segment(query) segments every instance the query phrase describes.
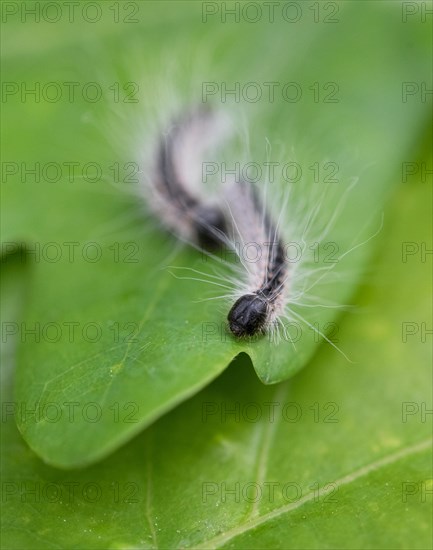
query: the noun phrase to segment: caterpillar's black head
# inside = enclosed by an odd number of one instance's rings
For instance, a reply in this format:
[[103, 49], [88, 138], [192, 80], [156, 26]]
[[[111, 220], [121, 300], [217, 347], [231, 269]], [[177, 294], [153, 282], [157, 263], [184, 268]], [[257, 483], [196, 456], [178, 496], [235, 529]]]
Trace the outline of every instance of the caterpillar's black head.
[[266, 301], [256, 294], [247, 294], [238, 299], [232, 307], [228, 315], [229, 326], [232, 333], [237, 337], [252, 336], [263, 330], [265, 326], [268, 315], [268, 305]]
[[202, 206], [197, 210], [195, 218], [197, 237], [198, 242], [201, 247], [206, 250], [215, 250], [223, 244], [223, 236], [226, 232], [226, 228], [225, 217], [219, 208], [211, 206]]

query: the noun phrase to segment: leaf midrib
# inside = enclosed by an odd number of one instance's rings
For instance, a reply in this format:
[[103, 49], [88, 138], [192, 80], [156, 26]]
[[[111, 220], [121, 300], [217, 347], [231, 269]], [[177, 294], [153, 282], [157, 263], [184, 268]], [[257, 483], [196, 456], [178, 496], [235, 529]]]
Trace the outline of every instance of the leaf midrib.
[[[196, 550], [207, 550], [210, 548], [218, 548], [222, 546], [230, 540], [282, 515], [298, 508], [317, 497], [317, 490], [308, 493], [296, 502], [275, 509], [261, 516], [256, 517], [211, 539], [210, 539], [195, 547]], [[433, 440], [428, 439], [415, 444], [401, 449], [378, 460], [364, 466], [336, 480], [320, 490], [318, 495], [325, 496], [335, 491], [335, 486], [338, 488], [351, 483], [381, 468], [394, 463], [406, 457], [423, 451], [432, 446]]]

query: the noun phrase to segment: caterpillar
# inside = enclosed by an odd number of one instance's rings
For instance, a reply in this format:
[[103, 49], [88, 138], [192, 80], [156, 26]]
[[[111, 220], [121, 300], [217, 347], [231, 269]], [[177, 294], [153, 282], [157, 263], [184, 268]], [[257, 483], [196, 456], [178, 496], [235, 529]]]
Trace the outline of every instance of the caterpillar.
[[252, 336], [264, 331], [275, 318], [282, 306], [287, 271], [282, 242], [277, 233], [277, 228], [270, 216], [265, 210], [256, 190], [244, 181], [233, 183], [222, 190], [222, 198], [218, 201], [205, 200], [199, 189], [194, 189], [187, 163], [198, 163], [198, 149], [202, 150], [210, 123], [215, 116], [209, 109], [197, 109], [178, 117], [165, 132], [156, 148], [153, 184], [152, 205], [165, 225], [180, 238], [209, 251], [215, 250], [218, 246], [227, 245], [234, 250], [236, 241], [261, 243], [258, 246], [268, 245], [261, 261], [247, 268], [250, 275], [247, 292], [237, 298], [227, 316], [230, 331], [237, 337]]
[[[338, 221], [350, 193], [357, 183], [358, 177], [349, 178], [342, 194], [339, 187], [331, 190], [329, 184], [315, 194], [319, 186], [312, 186], [299, 192], [290, 185], [280, 193], [277, 188], [270, 191], [267, 180], [261, 193], [256, 186], [241, 179], [224, 184], [220, 182], [217, 195], [208, 197], [192, 177], [193, 169], [201, 165], [203, 152], [209, 144], [220, 139], [220, 132], [214, 127], [219, 118], [209, 109], [194, 109], [175, 119], [159, 141], [155, 151], [155, 166], [150, 188], [150, 201], [163, 223], [179, 238], [198, 248], [203, 249], [211, 256], [218, 247], [225, 246], [237, 255], [239, 263], [225, 262], [235, 273], [235, 277], [210, 275], [188, 267], [182, 268], [209, 278], [205, 281], [226, 289], [230, 292], [215, 299], [229, 298], [231, 302], [227, 318], [229, 331], [237, 338], [248, 338], [268, 332], [280, 337], [280, 329], [289, 341], [283, 320], [301, 322], [326, 340], [337, 350], [341, 351], [323, 332], [299, 313], [299, 308], [344, 308], [348, 306], [329, 301], [322, 295], [314, 296], [313, 289], [322, 288], [332, 282], [342, 285], [340, 268], [333, 282], [329, 277], [337, 264], [318, 266], [315, 256], [317, 251], [312, 245], [320, 246]], [[283, 235], [289, 236], [302, 252], [302, 262], [289, 261]], [[242, 257], [238, 246], [253, 243], [261, 252], [256, 262]], [[340, 261], [351, 252], [376, 236], [380, 229], [363, 242], [355, 244], [349, 242], [350, 235], [346, 236], [345, 248], [336, 261]], [[280, 215], [274, 216], [276, 204]], [[324, 209], [326, 201], [332, 206]], [[328, 216], [322, 216], [322, 211], [328, 212]]]

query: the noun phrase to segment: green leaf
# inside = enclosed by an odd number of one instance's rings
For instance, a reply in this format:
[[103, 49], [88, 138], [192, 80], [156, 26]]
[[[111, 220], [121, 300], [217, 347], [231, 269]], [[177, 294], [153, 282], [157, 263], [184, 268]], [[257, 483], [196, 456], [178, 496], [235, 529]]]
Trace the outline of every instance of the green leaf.
[[[9, 413], [2, 431], [3, 545], [7, 548], [39, 547], [50, 548], [278, 548], [431, 548], [431, 420], [423, 411], [431, 410], [431, 347], [420, 334], [422, 322], [429, 328], [432, 321], [425, 297], [431, 291], [430, 268], [419, 252], [402, 259], [402, 242], [431, 245], [427, 236], [431, 223], [431, 188], [413, 184], [400, 189], [393, 203], [392, 217], [387, 211], [387, 226], [381, 237], [376, 268], [359, 295], [360, 311], [348, 314], [339, 336], [357, 362], [351, 365], [324, 344], [309, 366], [284, 383], [269, 387], [260, 383], [244, 354], [208, 387], [153, 424], [148, 429], [104, 461], [82, 470], [62, 471], [43, 464], [23, 442]], [[1, 270], [5, 295], [12, 297], [17, 284], [17, 272]], [[411, 334], [402, 340], [402, 323], [411, 323]], [[7, 401], [12, 399], [10, 384], [2, 384]], [[13, 299], [9, 318], [18, 318]], [[3, 361], [2, 375], [12, 367], [8, 361]], [[251, 502], [259, 487], [261, 499]], [[274, 498], [269, 497], [269, 487], [274, 486]]]
[[[197, 59], [196, 47], [213, 36], [215, 55], [201, 63], [200, 77], [180, 69], [178, 92], [184, 102], [192, 96], [200, 98], [202, 82], [296, 82], [303, 94], [296, 104], [281, 99], [241, 105], [251, 123], [250, 139], [253, 159], [264, 157], [265, 137], [273, 144], [283, 143], [290, 161], [292, 146], [305, 172], [297, 193], [301, 201], [315, 186], [309, 171], [310, 163], [332, 159], [339, 166], [340, 181], [332, 196], [341, 198], [353, 176], [360, 179], [329, 239], [345, 251], [367, 224], [366, 238], [372, 235], [379, 224], [377, 213], [392, 189], [395, 179], [424, 126], [428, 105], [417, 96], [402, 102], [402, 82], [424, 82], [429, 74], [428, 28], [420, 22], [405, 25], [393, 3], [365, 6], [354, 2], [338, 4], [339, 24], [315, 23], [311, 12], [295, 27], [280, 17], [272, 25], [263, 19], [256, 27], [247, 22], [223, 24], [216, 17], [203, 24], [200, 3], [170, 4], [172, 11], [166, 22], [166, 6], [148, 2], [140, 4], [142, 17], [139, 25], [97, 25], [95, 31], [71, 34], [67, 24], [55, 27], [44, 24], [30, 28], [36, 38], [42, 33], [57, 47], [36, 49], [24, 59], [19, 35], [7, 28], [4, 68], [8, 80], [17, 82], [92, 81], [98, 78], [105, 95], [99, 105], [79, 99], [73, 102], [21, 102], [18, 95], [7, 102], [4, 119], [16, 130], [5, 142], [4, 160], [25, 165], [79, 162], [78, 176], [71, 181], [65, 168], [58, 182], [22, 180], [22, 171], [6, 179], [2, 199], [8, 214], [2, 233], [4, 241], [22, 241], [35, 261], [24, 324], [17, 327], [20, 339], [15, 399], [36, 413], [17, 417], [18, 427], [31, 448], [49, 464], [64, 467], [82, 466], [104, 457], [177, 404], [206, 386], [242, 351], [248, 354], [261, 381], [271, 385], [297, 373], [315, 353], [319, 342], [310, 326], [336, 327], [339, 310], [311, 308], [302, 312], [307, 321], [295, 347], [285, 340], [277, 345], [264, 338], [253, 343], [234, 341], [224, 328], [228, 305], [214, 301], [200, 303], [210, 286], [193, 281], [179, 281], [162, 268], [168, 264], [211, 272], [213, 265], [192, 249], [184, 249], [173, 255], [174, 241], [144, 218], [138, 199], [110, 185], [113, 164], [137, 160], [130, 139], [145, 139], [132, 130], [134, 120], [148, 123], [146, 105], [166, 109], [153, 83], [161, 79], [161, 61], [175, 54], [178, 59]], [[370, 257], [372, 241], [338, 264], [335, 273], [341, 276], [337, 284], [320, 287], [320, 296], [342, 303], [348, 302]], [[122, 86], [129, 82], [140, 81], [140, 103], [113, 105], [110, 86], [117, 81]], [[93, 184], [85, 180], [82, 167], [91, 161], [102, 165], [105, 178]], [[338, 84], [339, 103], [327, 103], [323, 95], [325, 83]], [[119, 110], [128, 123], [113, 127], [112, 110]], [[334, 204], [331, 200], [322, 214], [331, 219]], [[329, 351], [333, 362], [338, 360], [338, 350]], [[126, 422], [112, 422], [118, 412]], [[70, 422], [71, 406], [77, 413]], [[321, 94], [315, 101], [316, 83]], [[129, 46], [124, 58], [118, 54]]]

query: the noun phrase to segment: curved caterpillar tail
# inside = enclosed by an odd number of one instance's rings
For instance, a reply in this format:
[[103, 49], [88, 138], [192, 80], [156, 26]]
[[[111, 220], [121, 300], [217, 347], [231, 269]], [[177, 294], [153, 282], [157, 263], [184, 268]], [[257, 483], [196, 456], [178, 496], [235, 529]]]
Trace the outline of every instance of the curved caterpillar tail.
[[223, 242], [226, 231], [226, 223], [224, 214], [217, 201], [205, 198], [197, 183], [194, 171], [202, 165], [202, 155], [219, 137], [218, 119], [216, 121], [216, 114], [206, 109], [197, 109], [181, 116], [167, 129], [157, 145], [154, 175], [150, 183], [149, 202], [165, 226], [183, 240], [194, 243], [203, 248], [213, 250]]
[[252, 186], [243, 182], [231, 185], [226, 192], [226, 204], [231, 216], [231, 223], [229, 227], [232, 240], [240, 239], [240, 245], [258, 247], [257, 261], [249, 263], [247, 267], [248, 278], [245, 292], [236, 301], [230, 310], [228, 316], [229, 328], [236, 337], [252, 336], [265, 331], [275, 320], [284, 307], [284, 299], [286, 288], [288, 267], [285, 257], [283, 241], [278, 233], [278, 228], [271, 218], [256, 191]]

